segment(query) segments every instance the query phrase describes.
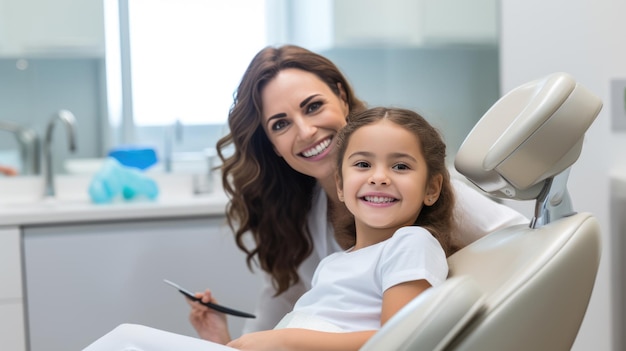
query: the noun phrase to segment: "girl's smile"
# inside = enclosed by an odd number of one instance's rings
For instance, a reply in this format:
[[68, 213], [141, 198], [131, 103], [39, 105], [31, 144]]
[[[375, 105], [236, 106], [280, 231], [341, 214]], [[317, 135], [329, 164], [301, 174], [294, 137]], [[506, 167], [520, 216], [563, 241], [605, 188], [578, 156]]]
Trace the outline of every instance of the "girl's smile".
[[382, 193], [372, 193], [368, 194], [358, 197], [368, 205], [378, 207], [385, 207], [390, 206], [399, 201], [396, 197]]

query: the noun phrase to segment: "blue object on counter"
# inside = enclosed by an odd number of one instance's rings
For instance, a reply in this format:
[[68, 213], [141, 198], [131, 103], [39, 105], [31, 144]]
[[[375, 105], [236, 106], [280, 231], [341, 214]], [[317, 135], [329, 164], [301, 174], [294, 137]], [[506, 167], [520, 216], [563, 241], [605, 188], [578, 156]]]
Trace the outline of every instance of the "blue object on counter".
[[114, 158], [119, 161], [122, 165], [137, 168], [141, 170], [144, 170], [157, 163], [157, 156], [154, 148], [141, 146], [122, 146], [111, 149], [107, 155]]
[[124, 166], [113, 157], [109, 157], [105, 161], [102, 167], [94, 176], [90, 184], [88, 189], [91, 200], [95, 203], [107, 203], [112, 202], [119, 194], [126, 200], [132, 199], [138, 196], [144, 196], [151, 200], [157, 198], [159, 191], [158, 186], [155, 181], [136, 169]]

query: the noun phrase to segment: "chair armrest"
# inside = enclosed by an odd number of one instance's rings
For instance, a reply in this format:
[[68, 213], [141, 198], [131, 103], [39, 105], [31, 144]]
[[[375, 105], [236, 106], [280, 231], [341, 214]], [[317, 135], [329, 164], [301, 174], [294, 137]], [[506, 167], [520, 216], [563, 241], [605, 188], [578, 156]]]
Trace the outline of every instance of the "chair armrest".
[[443, 284], [425, 291], [410, 302], [390, 319], [359, 351], [373, 351], [386, 350], [390, 351], [413, 350], [440, 350], [448, 344], [467, 322], [481, 310], [483, 294], [474, 280], [468, 276], [460, 276], [447, 279]]

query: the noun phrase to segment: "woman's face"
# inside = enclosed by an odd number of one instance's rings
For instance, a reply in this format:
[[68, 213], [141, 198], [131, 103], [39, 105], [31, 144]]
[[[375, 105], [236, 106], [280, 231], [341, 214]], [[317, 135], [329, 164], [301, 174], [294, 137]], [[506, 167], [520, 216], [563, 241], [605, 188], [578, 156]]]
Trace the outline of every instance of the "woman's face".
[[[280, 71], [264, 88], [261, 95], [263, 108], [262, 115], [263, 127], [277, 154], [285, 160], [294, 170], [313, 177], [319, 180], [327, 180], [333, 177], [335, 157], [335, 136], [338, 130], [345, 126], [349, 108], [343, 93], [339, 97], [321, 80], [314, 74], [303, 70], [292, 68]], [[344, 90], [339, 85], [340, 91]]]

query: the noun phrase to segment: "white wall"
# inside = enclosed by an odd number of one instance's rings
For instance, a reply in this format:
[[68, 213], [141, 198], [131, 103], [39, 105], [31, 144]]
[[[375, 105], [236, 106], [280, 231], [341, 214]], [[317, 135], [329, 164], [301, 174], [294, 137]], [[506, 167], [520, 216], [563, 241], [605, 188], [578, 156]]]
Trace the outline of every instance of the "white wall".
[[626, 11], [626, 0], [526, 0], [522, 1], [501, 1], [501, 89], [504, 93], [523, 83], [556, 71], [564, 71], [571, 74], [584, 85], [604, 99], [604, 107], [594, 124], [587, 133], [582, 155], [572, 170], [569, 185], [575, 209], [581, 212], [590, 212], [595, 214], [599, 220], [603, 233], [603, 252], [600, 268], [588, 311], [577, 339], [572, 350], [621, 350], [611, 342], [613, 336], [610, 275], [611, 269], [610, 186], [609, 172], [615, 167], [626, 164], [626, 133], [611, 131], [611, 105], [609, 88], [611, 79], [626, 79], [626, 22], [622, 19]]

